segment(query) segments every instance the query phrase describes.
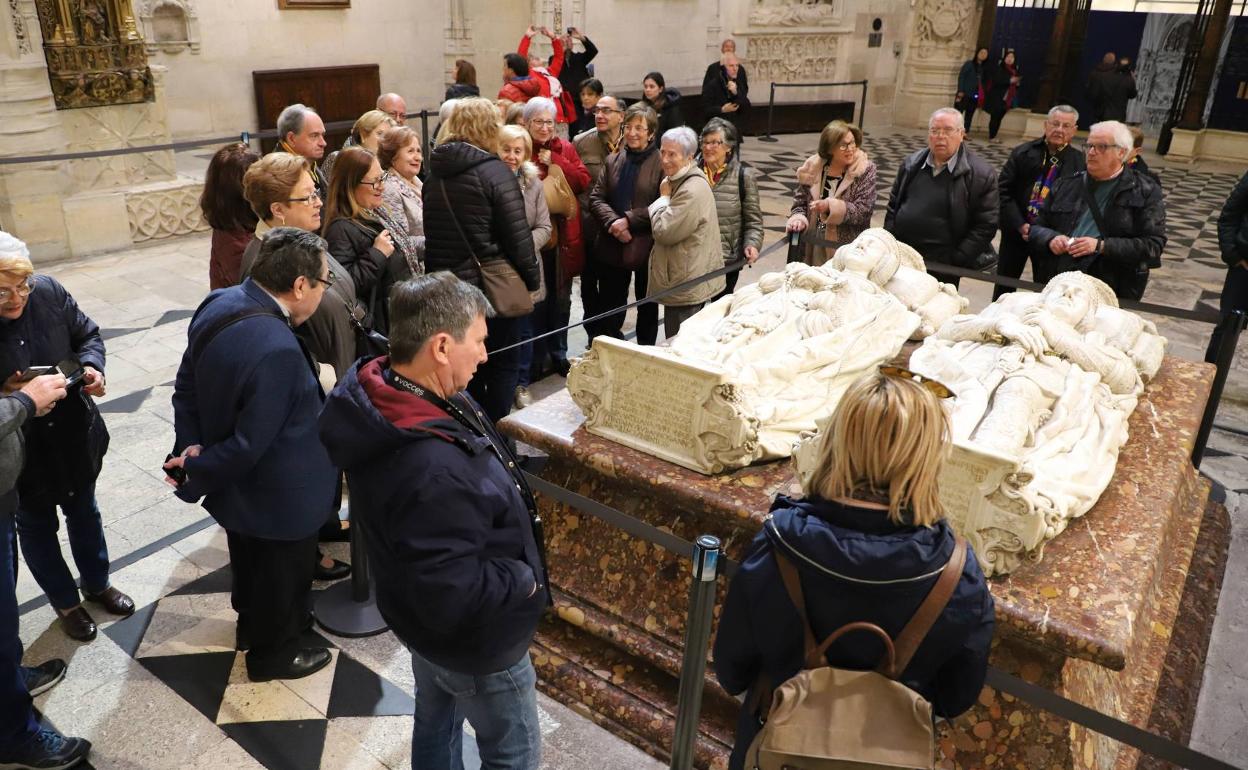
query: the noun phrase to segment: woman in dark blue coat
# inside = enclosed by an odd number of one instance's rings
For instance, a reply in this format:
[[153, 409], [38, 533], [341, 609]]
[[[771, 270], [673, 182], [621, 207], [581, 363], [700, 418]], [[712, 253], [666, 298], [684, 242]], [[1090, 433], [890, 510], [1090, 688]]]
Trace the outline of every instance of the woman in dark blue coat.
[[[82, 604], [82, 598], [99, 605], [112, 614], [129, 615], [135, 610], [131, 598], [110, 586], [108, 553], [100, 513], [95, 500], [95, 484], [108, 443], [108, 433], [92, 398], [104, 395], [104, 344], [97, 325], [81, 311], [68, 291], [52, 277], [36, 275], [27, 254], [4, 252], [0, 254], [0, 370], [6, 393], [20, 388], [31, 367], [56, 365], [65, 360], [79, 361], [85, 376], [49, 414], [32, 420], [25, 429], [27, 462], [18, 483], [19, 506], [16, 516], [18, 536], [27, 565], [62, 620], [62, 628], [74, 639], [87, 642], [96, 636], [96, 624]], [[63, 557], [58, 537], [58, 506], [65, 518], [71, 552], [80, 577], [81, 593]]]
[[[878, 373], [859, 379], [844, 395], [825, 434], [819, 465], [807, 482], [808, 498], [797, 500], [778, 496], [764, 527], [749, 548], [729, 588], [714, 647], [714, 666], [721, 684], [732, 694], [780, 685], [803, 668], [803, 623], [785, 590], [772, 551], [781, 550], [798, 569], [813, 631], [820, 641], [851, 621], [873, 622], [895, 638], [930, 591], [954, 550], [955, 538], [938, 499], [937, 478], [948, 448], [948, 421], [933, 390], [942, 389], [935, 383], [922, 386], [901, 376]], [[951, 599], [898, 680], [931, 701], [936, 715], [950, 719], [971, 707], [983, 686], [994, 625], [993, 601], [978, 563], [969, 552], [962, 575]], [[880, 661], [884, 647], [872, 634], [850, 633], [831, 646], [826, 657], [830, 666], [871, 671]], [[747, 749], [761, 726], [752, 706], [756, 698], [745, 698], [729, 768], [741, 770]]]

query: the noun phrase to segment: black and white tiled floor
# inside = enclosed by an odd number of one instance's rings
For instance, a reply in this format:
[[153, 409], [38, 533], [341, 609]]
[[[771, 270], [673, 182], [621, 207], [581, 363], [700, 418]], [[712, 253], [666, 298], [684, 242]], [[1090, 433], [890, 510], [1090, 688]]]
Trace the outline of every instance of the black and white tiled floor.
[[[104, 330], [108, 351], [109, 397], [101, 403], [113, 439], [97, 491], [119, 586], [133, 595], [140, 609], [132, 619], [102, 623], [98, 640], [83, 646], [64, 637], [24, 566], [19, 572], [18, 600], [22, 607], [21, 634], [31, 663], [62, 656], [71, 664], [68, 678], [36, 702], [54, 725], [95, 742], [92, 767], [104, 768], [409, 768], [412, 684], [408, 654], [390, 633], [362, 640], [322, 636], [335, 649], [333, 665], [302, 682], [250, 684], [243, 675], [233, 645], [233, 615], [228, 602], [228, 561], [222, 532], [199, 509], [172, 498], [159, 468], [173, 437], [170, 397], [190, 315], [207, 290], [208, 235], [200, 234], [45, 269], [62, 281]], [[1173, 167], [1160, 162], [1171, 231], [1164, 268], [1154, 274], [1146, 300], [1183, 308], [1216, 307], [1224, 273], [1217, 255], [1213, 223], [1237, 176], [1234, 169]], [[658, 768], [659, 764], [555, 702], [541, 698], [546, 768]], [[747, 141], [742, 156], [759, 171], [768, 245], [781, 237], [791, 198], [795, 169], [815, 149], [816, 135], [782, 136], [776, 144]], [[1221, 482], [1237, 498], [1248, 489], [1248, 378], [1237, 362], [1229, 399], [1223, 406], [1202, 470]], [[889, 189], [901, 159], [924, 143], [921, 131], [883, 130], [869, 133], [864, 145], [880, 168], [875, 224], [881, 223]], [[1248, 706], [1248, 667], [1230, 639], [1210, 692], [1222, 687], [1225, 697], [1204, 707], [1210, 713], [1239, 713]], [[1209, 332], [1195, 323], [1160, 320], [1173, 354], [1199, 359]], [[971, 146], [999, 167], [1014, 142], [997, 145], [976, 137]], [[1241, 542], [1228, 569], [1227, 586], [1248, 579], [1248, 556]], [[743, 275], [746, 283], [784, 264], [783, 248]], [[984, 307], [991, 293], [988, 285], [963, 285], [974, 310]], [[556, 376], [534, 386], [536, 397], [563, 386]], [[1248, 623], [1248, 604], [1226, 621], [1240, 630]], [[584, 348], [584, 336], [571, 334], [572, 353]], [[575, 298], [572, 317], [580, 318], [579, 297]]]

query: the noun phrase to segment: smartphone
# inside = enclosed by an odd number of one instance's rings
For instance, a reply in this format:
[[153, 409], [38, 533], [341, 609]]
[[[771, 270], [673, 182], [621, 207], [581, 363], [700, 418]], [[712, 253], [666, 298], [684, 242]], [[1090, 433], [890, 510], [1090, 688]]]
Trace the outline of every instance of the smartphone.
[[566, 33], [570, 35], [573, 34], [575, 28], [570, 26], [566, 28]]
[[[181, 486], [186, 480], [186, 469], [179, 467], [169, 469], [165, 469], [166, 476], [173, 480], [177, 486]], [[166, 463], [178, 456], [173, 453], [169, 453], [165, 460]]]
[[73, 387], [83, 380], [85, 376], [85, 370], [81, 362], [76, 359], [66, 359], [57, 364], [56, 369], [60, 371], [66, 378], [67, 382], [66, 387]]
[[25, 370], [18, 378], [18, 382], [29, 382], [38, 377], [54, 373], [58, 370], [56, 366], [32, 366]]

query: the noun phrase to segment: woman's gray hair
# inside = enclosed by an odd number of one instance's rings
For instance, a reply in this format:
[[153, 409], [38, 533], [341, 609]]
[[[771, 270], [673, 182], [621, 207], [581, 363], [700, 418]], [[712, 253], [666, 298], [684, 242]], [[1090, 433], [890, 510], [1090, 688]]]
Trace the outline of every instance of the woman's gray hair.
[[540, 96], [529, 99], [524, 105], [523, 114], [523, 118], [526, 123], [544, 113], [549, 113], [552, 118], [556, 117], [557, 113], [556, 106], [553, 100], [549, 98]]
[[686, 157], [691, 158], [695, 156], [698, 146], [698, 138], [691, 128], [684, 126], [674, 128], [670, 129], [663, 133], [661, 139], [661, 143], [665, 143], [670, 142], [680, 147]]
[[1089, 136], [1094, 132], [1101, 130], [1109, 131], [1113, 136], [1115, 146], [1126, 153], [1130, 153], [1134, 148], [1134, 139], [1129, 128], [1124, 124], [1118, 121], [1104, 121], [1092, 125], [1089, 130]]
[[728, 121], [719, 117], [712, 117], [705, 125], [700, 134], [700, 139], [704, 140], [709, 136], [716, 133], [720, 134], [726, 147], [729, 152], [735, 151], [738, 143], [737, 135], [735, 127]]
[[491, 318], [495, 313], [488, 300], [479, 288], [460, 279], [450, 272], [441, 271], [397, 283], [390, 292], [389, 301], [390, 334], [389, 338], [391, 359], [394, 363], [405, 364], [413, 360], [428, 340], [438, 333], [448, 333], [457, 341], [463, 341], [470, 326], [480, 317]]
[[445, 123], [453, 112], [460, 100], [456, 98], [445, 100], [439, 108], [439, 121]]

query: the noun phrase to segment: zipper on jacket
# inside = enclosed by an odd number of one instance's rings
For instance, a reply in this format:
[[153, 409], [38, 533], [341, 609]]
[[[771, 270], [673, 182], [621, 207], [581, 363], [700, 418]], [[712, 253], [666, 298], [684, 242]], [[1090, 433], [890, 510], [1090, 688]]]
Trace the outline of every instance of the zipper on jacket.
[[848, 576], [825, 567], [809, 557], [783, 539], [773, 520], [773, 515], [769, 513], [766, 517], [765, 524], [769, 532], [787, 551], [803, 561], [811, 567], [829, 576], [843, 581], [868, 585], [890, 585], [925, 581], [938, 576], [943, 572], [945, 565], [929, 573], [913, 577], [887, 580], [872, 580]]

